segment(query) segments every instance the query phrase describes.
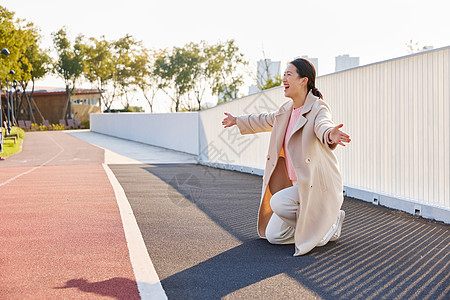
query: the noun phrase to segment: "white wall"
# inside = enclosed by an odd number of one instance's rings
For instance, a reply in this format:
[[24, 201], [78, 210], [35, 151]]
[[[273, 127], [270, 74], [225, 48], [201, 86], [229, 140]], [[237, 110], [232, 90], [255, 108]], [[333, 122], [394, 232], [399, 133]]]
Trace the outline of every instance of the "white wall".
[[325, 76], [319, 78], [318, 86], [332, 107], [336, 121], [342, 122], [353, 138], [351, 146], [338, 152], [345, 184], [352, 189], [357, 197], [375, 198], [382, 204], [422, 215], [437, 214], [435, 208], [446, 208], [436, 218], [450, 220], [450, 47], [391, 60]]
[[[344, 131], [350, 134], [352, 141], [347, 147], [339, 147], [335, 152], [339, 160], [347, 195], [386, 206], [450, 223], [450, 47], [447, 47], [331, 74], [317, 78], [316, 85], [330, 105], [335, 123], [344, 123]], [[100, 114], [91, 116], [91, 129], [95, 131], [199, 155], [199, 162], [207, 165], [259, 174], [263, 173], [270, 133], [241, 136], [236, 127], [224, 129], [221, 123], [225, 111], [235, 115], [274, 111], [287, 100], [283, 95], [283, 88], [275, 88], [195, 113], [155, 114]]]
[[91, 131], [140, 142], [171, 149], [197, 155], [199, 153], [198, 122], [198, 112], [184, 112], [182, 113], [165, 113], [157, 114], [135, 113], [125, 113], [91, 114], [90, 121]]
[[246, 171], [262, 175], [267, 153], [270, 133], [262, 133], [254, 135], [240, 135], [237, 126], [225, 129], [221, 123], [225, 116], [224, 111], [235, 115], [265, 112], [271, 112], [277, 110], [280, 105], [286, 101], [279, 88], [275, 88], [264, 92], [255, 94], [205, 110], [200, 112], [200, 151], [199, 160], [206, 164], [215, 166], [222, 165], [227, 165], [227, 168], [241, 170], [241, 165]]

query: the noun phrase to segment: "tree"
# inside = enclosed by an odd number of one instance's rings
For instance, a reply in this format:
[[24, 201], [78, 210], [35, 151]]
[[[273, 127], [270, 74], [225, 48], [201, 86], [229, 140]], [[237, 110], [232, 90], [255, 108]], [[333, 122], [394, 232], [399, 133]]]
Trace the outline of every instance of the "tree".
[[17, 51], [16, 39], [15, 30], [14, 13], [9, 11], [4, 7], [0, 5], [0, 50], [6, 48], [10, 51], [10, 55], [6, 56], [1, 55], [0, 62], [0, 81], [2, 86], [5, 86], [5, 81], [11, 69], [13, 69], [17, 66], [17, 62], [19, 57], [19, 51]]
[[101, 105], [105, 105], [109, 109], [111, 105], [110, 96], [109, 94], [105, 93], [108, 84], [112, 81], [114, 69], [111, 50], [112, 44], [106, 40], [103, 35], [100, 40], [91, 37], [86, 44], [83, 45], [83, 50], [85, 55], [84, 66], [84, 76], [99, 92], [101, 96], [100, 97]]
[[244, 58], [243, 54], [239, 52], [239, 49], [234, 40], [230, 40], [224, 43], [219, 43], [211, 47], [207, 48], [206, 52], [208, 59], [208, 69], [212, 77], [212, 93], [221, 97], [218, 102], [218, 104], [237, 98], [238, 96], [239, 87], [244, 83], [242, 74], [237, 69], [249, 63]]
[[194, 44], [189, 44], [182, 48], [174, 47], [170, 52], [166, 51], [159, 52], [156, 57], [154, 66], [154, 74], [160, 78], [159, 88], [165, 92], [174, 103], [176, 113], [180, 110], [183, 97], [188, 95], [194, 89], [195, 83], [195, 78], [197, 73], [198, 65], [201, 61], [201, 58]]
[[197, 63], [193, 66], [192, 71], [192, 79], [194, 82], [194, 88], [193, 86], [196, 101], [197, 101], [198, 108], [199, 112], [202, 108], [201, 103], [206, 92], [210, 87], [212, 83], [212, 70], [207, 67], [210, 63], [210, 57], [207, 56], [207, 52], [208, 46], [204, 40], [200, 44], [196, 44], [192, 43], [187, 46], [190, 47], [190, 51], [195, 54], [198, 58]]
[[282, 76], [280, 75], [275, 75], [272, 79], [272, 75], [270, 71], [270, 59], [267, 59], [265, 53], [264, 49], [262, 49], [263, 59], [263, 64], [264, 70], [261, 74], [259, 69], [258, 67], [257, 78], [257, 85], [260, 90], [264, 90], [279, 86], [282, 84]]
[[106, 105], [109, 112], [112, 103], [119, 97], [125, 97], [125, 103], [122, 103], [126, 109], [130, 103], [129, 93], [136, 90], [135, 86], [133, 85], [132, 64], [133, 59], [138, 47], [141, 47], [141, 42], [137, 42], [131, 35], [127, 34], [126, 36], [112, 43], [112, 67], [113, 71], [112, 76], [112, 88], [111, 101]]
[[150, 108], [150, 112], [153, 112], [153, 108], [154, 100], [156, 95], [159, 90], [160, 77], [155, 75], [153, 71], [154, 65], [154, 60], [157, 56], [156, 52], [151, 53], [148, 49], [142, 48], [135, 56], [132, 65], [134, 84], [136, 86], [140, 89]]
[[[50, 60], [49, 56], [39, 47], [39, 42], [41, 38], [39, 30], [33, 23], [20, 19], [14, 20], [14, 13], [10, 12], [5, 8], [0, 5], [0, 49], [7, 48], [12, 53], [6, 58], [2, 58], [2, 62], [0, 65], [0, 78], [5, 80], [4, 84], [7, 79], [10, 85], [12, 81], [17, 88], [20, 85], [22, 92], [20, 100], [18, 96], [18, 89], [15, 90], [14, 112], [14, 116], [21, 118], [21, 112], [23, 104], [26, 101], [28, 105], [28, 118], [35, 122], [30, 101], [34, 90], [34, 83], [36, 79], [41, 78], [48, 72], [48, 67]], [[33, 83], [31, 94], [25, 93], [31, 79]], [[9, 74], [10, 70], [14, 70], [14, 75]]]
[[74, 45], [68, 40], [66, 29], [62, 28], [57, 32], [52, 34], [53, 38], [54, 46], [58, 56], [54, 64], [54, 72], [62, 78], [64, 79], [66, 90], [67, 100], [65, 110], [64, 108], [62, 118], [66, 118], [66, 111], [68, 110], [69, 119], [72, 116], [70, 96], [75, 88], [77, 81], [83, 73], [84, 67], [83, 58], [84, 60], [83, 45], [83, 36], [79, 35], [76, 39]]
[[[33, 23], [28, 23], [25, 25], [20, 27], [17, 32], [20, 38], [20, 43], [22, 51], [18, 61], [20, 66], [17, 73], [19, 83], [23, 91], [20, 103], [15, 107], [17, 108], [16, 115], [21, 120], [21, 110], [22, 104], [26, 101], [28, 108], [28, 119], [34, 122], [36, 122], [33, 112], [31, 103], [35, 85], [35, 81], [40, 78], [43, 78], [49, 71], [49, 67], [51, 63], [51, 60], [49, 56], [46, 52], [40, 48], [39, 43], [41, 37], [38, 30]], [[32, 88], [30, 93], [26, 93], [30, 80], [32, 83]]]
[[410, 40], [406, 45], [408, 54], [414, 54], [414, 53], [426, 50], [432, 49], [432, 47], [428, 46], [419, 46], [419, 43], [412, 40]]
[[264, 90], [269, 89], [275, 87], [281, 86], [282, 82], [282, 76], [280, 75], [276, 75], [274, 79], [270, 78], [267, 79], [264, 85], [260, 86], [257, 86], [262, 90]]

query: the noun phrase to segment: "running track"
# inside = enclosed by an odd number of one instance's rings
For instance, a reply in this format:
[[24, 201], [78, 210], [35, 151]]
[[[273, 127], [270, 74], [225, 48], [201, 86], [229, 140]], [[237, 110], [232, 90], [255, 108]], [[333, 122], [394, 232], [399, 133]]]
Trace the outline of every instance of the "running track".
[[114, 192], [103, 166], [104, 156], [103, 150], [62, 132], [37, 132], [27, 134], [23, 151], [0, 163], [0, 299], [72, 299], [91, 298], [140, 299], [135, 277], [133, 273], [121, 218]]

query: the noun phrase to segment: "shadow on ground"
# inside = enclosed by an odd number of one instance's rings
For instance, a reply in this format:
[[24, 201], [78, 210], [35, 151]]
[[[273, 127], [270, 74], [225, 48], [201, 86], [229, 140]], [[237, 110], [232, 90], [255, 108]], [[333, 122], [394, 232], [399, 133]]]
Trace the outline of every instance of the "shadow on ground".
[[[298, 290], [284, 289], [283, 280], [279, 281], [278, 291], [277, 298], [301, 297], [301, 286], [318, 298], [331, 299], [450, 299], [450, 226], [422, 219], [346, 197], [343, 207], [346, 213], [341, 240], [315, 249], [305, 256], [293, 257], [293, 245], [273, 246], [256, 236], [256, 217], [262, 180], [259, 176], [189, 164], [185, 165], [142, 165], [138, 167], [154, 175], [169, 185], [168, 196], [176, 205], [183, 206], [195, 205], [217, 224], [243, 243], [242, 244], [191, 267], [164, 278], [162, 284], [169, 298], [198, 299], [220, 298], [277, 275], [285, 274], [298, 283]], [[120, 173], [120, 169], [112, 167], [116, 175]]]
[[[90, 282], [84, 278], [74, 279], [67, 281], [65, 285], [61, 287], [57, 287], [54, 289], [60, 289], [75, 288], [83, 292], [98, 295], [105, 296], [120, 300], [136, 299], [140, 299], [138, 291], [136, 282], [131, 280], [127, 278], [120, 278], [116, 277], [108, 280], [97, 282]], [[130, 294], [130, 291], [134, 291], [134, 294]]]

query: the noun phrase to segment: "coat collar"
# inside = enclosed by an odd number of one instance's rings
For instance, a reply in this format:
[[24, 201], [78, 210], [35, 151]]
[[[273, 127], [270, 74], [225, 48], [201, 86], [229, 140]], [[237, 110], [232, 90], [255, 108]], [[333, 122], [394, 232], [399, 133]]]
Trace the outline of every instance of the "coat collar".
[[[293, 101], [289, 100], [282, 105], [279, 110], [274, 117], [277, 119], [278, 124], [276, 132], [277, 136], [276, 140], [277, 142], [277, 149], [280, 150], [283, 143], [286, 130], [289, 120], [289, 118], [293, 109]], [[304, 106], [303, 106], [301, 114], [293, 129], [291, 136], [305, 125], [307, 120], [304, 116], [311, 111], [313, 105], [318, 98], [318, 97], [314, 96], [310, 91], [307, 95]]]
[[[310, 111], [311, 111], [313, 104], [317, 101], [315, 100], [320, 99], [317, 96], [313, 95], [311, 91], [307, 94], [307, 96], [305, 102], [303, 106], [301, 116], [305, 115]], [[283, 104], [279, 110], [276, 114], [275, 117], [289, 113], [289, 115], [292, 111], [293, 107], [293, 102], [294, 101], [290, 100]]]
[[307, 120], [305, 116], [306, 114], [310, 112], [315, 102], [319, 99], [318, 97], [313, 95], [311, 91], [307, 94], [307, 95], [304, 106], [303, 106], [301, 114], [295, 125], [289, 138], [288, 141], [289, 142], [291, 136], [292, 136], [306, 124]]
[[317, 96], [313, 95], [311, 91], [308, 92], [304, 105], [302, 109], [302, 113], [300, 114], [304, 115], [311, 111], [313, 104], [319, 99]]

